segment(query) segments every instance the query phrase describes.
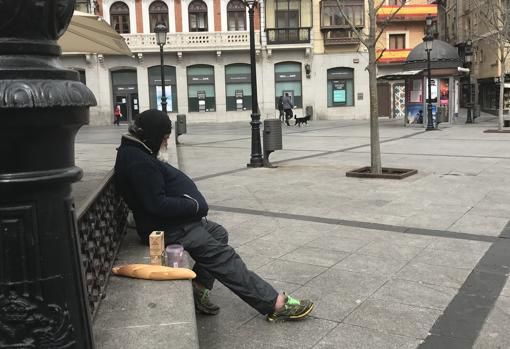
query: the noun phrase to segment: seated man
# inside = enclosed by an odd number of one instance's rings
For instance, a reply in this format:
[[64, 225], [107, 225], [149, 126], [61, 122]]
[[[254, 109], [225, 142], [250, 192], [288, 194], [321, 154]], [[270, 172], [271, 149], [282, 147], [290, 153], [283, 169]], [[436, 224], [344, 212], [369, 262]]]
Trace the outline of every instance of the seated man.
[[205, 314], [216, 315], [220, 308], [209, 301], [208, 291], [212, 289], [215, 279], [217, 279], [246, 302], [262, 314], [267, 315], [268, 321], [303, 319], [313, 310], [314, 304], [308, 300], [298, 300], [286, 295], [278, 293], [270, 284], [248, 269], [240, 257], [228, 243], [228, 233], [222, 226], [205, 218], [208, 212], [207, 202], [193, 181], [181, 171], [157, 159], [160, 148], [167, 146], [167, 141], [171, 131], [171, 122], [166, 114], [157, 110], [149, 110], [140, 114], [129, 129], [129, 134], [124, 135], [119, 148], [115, 165], [115, 178], [116, 186], [134, 215], [138, 233], [144, 243], [148, 245], [148, 236], [152, 231], [161, 230], [165, 232], [165, 245], [180, 243], [195, 261], [194, 270], [197, 276], [193, 283], [193, 287], [196, 309]]

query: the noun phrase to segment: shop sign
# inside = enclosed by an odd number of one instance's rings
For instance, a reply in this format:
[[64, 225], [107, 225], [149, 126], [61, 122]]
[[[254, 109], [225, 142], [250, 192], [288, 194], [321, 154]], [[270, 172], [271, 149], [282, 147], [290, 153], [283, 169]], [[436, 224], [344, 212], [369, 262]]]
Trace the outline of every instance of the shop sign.
[[329, 71], [327, 74], [327, 76], [328, 80], [341, 79], [353, 79], [353, 72], [349, 70], [340, 70], [338, 71]]
[[[166, 76], [165, 74], [165, 85], [174, 85], [176, 84], [176, 80], [175, 76]], [[155, 85], [161, 85], [161, 78], [157, 79], [155, 79], [151, 82]]]
[[301, 81], [301, 72], [286, 72], [284, 73], [275, 73], [275, 80], [276, 82], [283, 81]]
[[251, 82], [251, 78], [250, 74], [236, 74], [234, 75], [226, 75], [226, 83], [247, 83]]
[[188, 76], [188, 84], [214, 84], [214, 75], [194, 75], [192, 76]]

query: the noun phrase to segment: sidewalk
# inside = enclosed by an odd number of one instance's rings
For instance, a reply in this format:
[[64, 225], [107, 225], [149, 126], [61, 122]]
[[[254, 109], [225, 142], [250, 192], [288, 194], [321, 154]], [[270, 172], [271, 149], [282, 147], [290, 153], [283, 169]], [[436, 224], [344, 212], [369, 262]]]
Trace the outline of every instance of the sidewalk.
[[[270, 159], [277, 168], [247, 169], [246, 164], [250, 157], [250, 124], [246, 123], [188, 125], [188, 134], [180, 137], [181, 146], [177, 148], [180, 168], [195, 180], [211, 206], [209, 218], [223, 224], [230, 232], [230, 241], [249, 266], [276, 287], [299, 297], [310, 297], [318, 304], [311, 317], [303, 322], [270, 324], [219, 283], [210, 295], [223, 309], [216, 317], [197, 316], [201, 348], [471, 348], [510, 348], [510, 287], [507, 282], [510, 253], [509, 232], [505, 230], [510, 216], [510, 142], [507, 134], [484, 134], [484, 130], [497, 124], [493, 115], [483, 115], [474, 125], [464, 125], [461, 115], [457, 124], [435, 132], [424, 132], [422, 128], [404, 128], [401, 120], [381, 119], [380, 133], [383, 167], [417, 168], [419, 174], [400, 181], [346, 178], [345, 171], [370, 164], [369, 132], [368, 121], [312, 121], [308, 127], [284, 127], [284, 150], [273, 153]], [[76, 145], [77, 165], [84, 168], [86, 180], [113, 166], [116, 131], [105, 128], [105, 142], [97, 145], [97, 136], [87, 138], [87, 134], [101, 134], [99, 129], [88, 128], [80, 131]]]

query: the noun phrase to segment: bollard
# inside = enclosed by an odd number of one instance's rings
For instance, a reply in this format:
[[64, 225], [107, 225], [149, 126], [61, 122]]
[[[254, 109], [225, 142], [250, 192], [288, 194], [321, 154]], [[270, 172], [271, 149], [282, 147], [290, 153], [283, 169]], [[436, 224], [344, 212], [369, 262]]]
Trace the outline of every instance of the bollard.
[[177, 144], [179, 144], [178, 137], [179, 136], [187, 133], [186, 116], [185, 114], [177, 114], [177, 118], [175, 128], [176, 145]]
[[271, 152], [282, 149], [282, 130], [281, 123], [279, 119], [265, 119], [264, 122], [263, 140], [264, 150], [264, 160], [263, 158], [264, 167], [274, 167], [269, 161], [269, 156]]
[[61, 51], [56, 41], [65, 31], [73, 14], [75, 0], [5, 0], [0, 3], [0, 143], [0, 348], [94, 348], [87, 297], [79, 247], [75, 209], [71, 193], [71, 183], [81, 179], [82, 170], [74, 165], [74, 139], [79, 128], [89, 121], [89, 106], [96, 105], [95, 98], [88, 88], [80, 82], [78, 73], [64, 68], [59, 59]]

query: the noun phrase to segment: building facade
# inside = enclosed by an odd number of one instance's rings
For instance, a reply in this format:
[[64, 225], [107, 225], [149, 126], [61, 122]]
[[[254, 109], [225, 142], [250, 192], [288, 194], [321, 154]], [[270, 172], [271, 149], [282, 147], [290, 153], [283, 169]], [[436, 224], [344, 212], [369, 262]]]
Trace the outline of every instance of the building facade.
[[[170, 113], [186, 114], [188, 122], [205, 122], [249, 120], [251, 111], [251, 88], [249, 58], [249, 21], [247, 9], [241, 0], [104, 0], [100, 1], [78, 1], [76, 9], [93, 11], [101, 16], [124, 37], [133, 54], [131, 57], [95, 54], [81, 55], [65, 55], [62, 60], [67, 67], [78, 70], [83, 80], [96, 96], [99, 105], [91, 110], [91, 125], [112, 124], [114, 106], [121, 105], [123, 121], [129, 122], [142, 110], [158, 107], [158, 97], [161, 93], [160, 56], [154, 33], [155, 24], [163, 21], [169, 30], [164, 48], [166, 94]], [[368, 61], [366, 52], [343, 19], [334, 0], [261, 0], [255, 10], [256, 58], [259, 107], [262, 119], [278, 117], [276, 105], [279, 96], [286, 92], [291, 95], [298, 115], [313, 113], [313, 119], [365, 119], [369, 117], [368, 73], [365, 69]], [[366, 10], [364, 0], [346, 1], [348, 17], [361, 29], [365, 28]]]
[[409, 0], [401, 7], [401, 0], [385, 0], [377, 14], [377, 23], [380, 27], [384, 26], [383, 32], [378, 42], [378, 76], [383, 78], [378, 79], [378, 93], [379, 115], [397, 118], [405, 118], [406, 112], [406, 91], [404, 78], [398, 78], [399, 75], [405, 72], [405, 62], [412, 49], [423, 42], [426, 17], [430, 16], [436, 19], [437, 15], [437, 5], [428, 0]]
[[[504, 105], [505, 114], [510, 110], [510, 77], [507, 73], [510, 67], [509, 59], [507, 59], [506, 66], [502, 66], [499, 56], [498, 41], [491, 33], [504, 31], [504, 22], [508, 26], [510, 13], [507, 6], [501, 6], [500, 0], [441, 0], [439, 8], [445, 13], [445, 22], [440, 26], [447, 41], [458, 48], [460, 56], [464, 57], [468, 42], [472, 42], [472, 58], [471, 63], [467, 64], [471, 70], [470, 76], [464, 78], [461, 82], [462, 86], [461, 105], [466, 106], [470, 102], [475, 105], [479, 105], [482, 110], [496, 114], [499, 108], [499, 92], [502, 72], [505, 76]], [[493, 24], [500, 22], [499, 27]]]

